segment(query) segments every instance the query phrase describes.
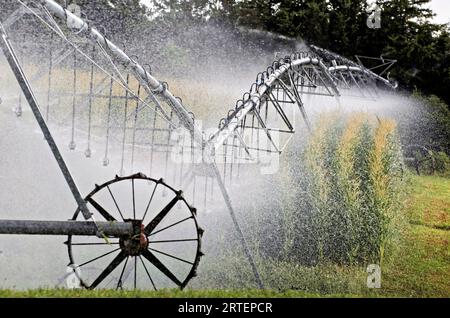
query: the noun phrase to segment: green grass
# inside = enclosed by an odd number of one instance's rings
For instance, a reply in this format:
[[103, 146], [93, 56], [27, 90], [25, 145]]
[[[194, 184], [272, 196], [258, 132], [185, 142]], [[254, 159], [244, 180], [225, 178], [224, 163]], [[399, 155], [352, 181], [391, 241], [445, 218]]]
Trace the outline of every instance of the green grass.
[[412, 177], [410, 188], [411, 193], [409, 205], [409, 216], [412, 224], [420, 225], [450, 230], [450, 206], [449, 202], [450, 194], [450, 179], [432, 176]]
[[403, 240], [396, 252], [382, 267], [382, 288], [378, 290], [365, 288], [365, 267], [325, 266], [318, 268], [309, 268], [293, 266], [298, 270], [297, 276], [292, 266], [276, 262], [264, 278], [272, 277], [276, 281], [277, 275], [284, 277], [292, 275], [302, 290], [279, 289], [282, 291], [270, 290], [239, 289], [227, 290], [220, 289], [198, 290], [186, 289], [188, 290], [133, 291], [95, 290], [39, 289], [23, 291], [7, 290], [0, 290], [0, 297], [62, 297], [66, 298], [91, 297], [135, 297], [148, 298], [169, 297], [196, 298], [209, 297], [228, 298], [293, 297], [297, 298], [310, 297], [450, 297], [450, 232], [448, 228], [450, 212], [450, 179], [432, 176], [411, 176], [408, 188], [408, 197], [405, 212], [409, 221], [409, 225], [405, 231]]
[[392, 292], [406, 296], [431, 297], [450, 297], [450, 230], [449, 226], [450, 210], [450, 179], [432, 176], [413, 176], [410, 182], [409, 188], [410, 195], [408, 200], [406, 212], [411, 225], [405, 234], [404, 244], [400, 246], [398, 254], [388, 268], [385, 277], [385, 294]]
[[[279, 292], [271, 290], [256, 290], [252, 289], [246, 290], [185, 290], [171, 289], [156, 291], [144, 291], [140, 290], [130, 291], [102, 290], [96, 290], [90, 291], [82, 289], [73, 290], [63, 289], [35, 289], [26, 291], [4, 290], [0, 290], [0, 298], [12, 297], [17, 298], [96, 298], [100, 297], [105, 298], [306, 298], [304, 297], [313, 298], [324, 297], [324, 295], [317, 293], [307, 293], [299, 291], [291, 291]], [[326, 297], [358, 297], [358, 295], [344, 294], [330, 294]]]

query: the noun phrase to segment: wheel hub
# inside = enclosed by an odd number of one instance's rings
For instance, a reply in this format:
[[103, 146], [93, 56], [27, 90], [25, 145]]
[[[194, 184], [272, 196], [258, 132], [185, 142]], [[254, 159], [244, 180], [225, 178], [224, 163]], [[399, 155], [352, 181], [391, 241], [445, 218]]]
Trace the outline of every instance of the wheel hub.
[[131, 222], [135, 223], [135, 226], [139, 226], [139, 233], [132, 236], [127, 236], [119, 238], [119, 245], [122, 251], [128, 256], [136, 256], [140, 255], [147, 249], [148, 245], [148, 239], [144, 232], [144, 225], [140, 221], [132, 220]]

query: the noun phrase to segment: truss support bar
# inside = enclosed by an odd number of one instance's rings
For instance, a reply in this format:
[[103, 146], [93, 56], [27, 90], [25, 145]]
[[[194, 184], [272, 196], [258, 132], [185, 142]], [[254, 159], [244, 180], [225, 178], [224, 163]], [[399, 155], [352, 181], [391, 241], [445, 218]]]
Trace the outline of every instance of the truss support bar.
[[[330, 85], [336, 96], [340, 96], [340, 93], [334, 80], [329, 70], [324, 64], [321, 60], [318, 64], [321, 69], [322, 69], [323, 73], [328, 80]], [[328, 91], [328, 88], [327, 83], [324, 83], [325, 86]], [[314, 69], [316, 72], [318, 71]]]
[[226, 205], [228, 209], [234, 225], [240, 241], [242, 245], [245, 255], [248, 260], [254, 275], [259, 288], [264, 290], [264, 285], [257, 268], [256, 264], [252, 255], [248, 247], [246, 240], [235, 213], [231, 202], [231, 198], [229, 196], [219, 170], [215, 163], [209, 166], [213, 173], [218, 184], [220, 190], [222, 194]]
[[291, 84], [292, 92], [293, 93], [300, 111], [303, 119], [306, 125], [309, 132], [311, 132], [311, 125], [308, 118], [304, 105], [301, 99], [301, 97], [298, 91], [294, 82], [294, 80], [291, 73], [289, 72], [288, 71], [288, 76]]

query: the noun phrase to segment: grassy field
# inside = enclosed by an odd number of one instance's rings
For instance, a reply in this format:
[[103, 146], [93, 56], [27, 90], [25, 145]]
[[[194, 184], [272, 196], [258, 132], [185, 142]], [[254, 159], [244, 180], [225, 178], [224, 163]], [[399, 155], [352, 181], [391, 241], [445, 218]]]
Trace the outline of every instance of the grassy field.
[[385, 284], [383, 289], [386, 294], [394, 293], [406, 296], [431, 297], [450, 297], [450, 179], [446, 178], [430, 176], [414, 177], [410, 180], [410, 194], [407, 205], [407, 214], [410, 224], [403, 245], [393, 263], [385, 274], [384, 279]]
[[81, 298], [115, 298], [119, 297], [128, 298], [308, 298], [331, 297], [358, 297], [358, 295], [342, 294], [330, 294], [326, 295], [318, 294], [314, 294], [297, 291], [293, 291], [279, 292], [271, 290], [182, 290], [171, 290], [149, 291], [140, 291], [142, 290], [130, 291], [100, 290], [89, 291], [85, 290], [49, 289], [37, 289], [33, 290], [23, 291], [0, 290], [0, 298], [10, 297], [21, 298], [40, 298]]
[[[41, 289], [24, 291], [0, 290], [0, 297], [189, 297], [235, 297], [239, 298], [278, 297], [450, 297], [450, 233], [449, 229], [450, 219], [450, 179], [446, 178], [430, 176], [411, 176], [408, 187], [409, 193], [406, 213], [409, 221], [409, 225], [405, 232], [405, 237], [395, 256], [382, 267], [382, 288], [378, 290], [363, 288], [363, 281], [355, 292], [342, 292], [338, 289], [334, 292], [307, 292], [296, 290], [277, 291], [273, 290], [173, 290], [149, 291], [77, 290], [55, 289]], [[352, 269], [345, 268], [342, 272], [351, 273]], [[354, 273], [361, 274], [361, 269], [354, 269]]]

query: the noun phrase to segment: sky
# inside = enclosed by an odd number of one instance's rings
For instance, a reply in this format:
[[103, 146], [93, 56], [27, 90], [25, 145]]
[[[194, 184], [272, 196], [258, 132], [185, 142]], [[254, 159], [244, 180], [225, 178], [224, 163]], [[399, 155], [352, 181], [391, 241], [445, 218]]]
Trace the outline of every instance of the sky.
[[[436, 18], [435, 16], [434, 21], [436, 23], [450, 23], [450, 0], [432, 0], [429, 6], [436, 14]], [[141, 2], [148, 5], [153, 1], [151, 0], [141, 0]]]
[[437, 23], [450, 23], [450, 1], [448, 0], [432, 0], [430, 4], [431, 9], [437, 14], [437, 15], [434, 20]]

